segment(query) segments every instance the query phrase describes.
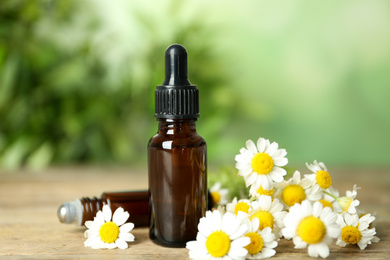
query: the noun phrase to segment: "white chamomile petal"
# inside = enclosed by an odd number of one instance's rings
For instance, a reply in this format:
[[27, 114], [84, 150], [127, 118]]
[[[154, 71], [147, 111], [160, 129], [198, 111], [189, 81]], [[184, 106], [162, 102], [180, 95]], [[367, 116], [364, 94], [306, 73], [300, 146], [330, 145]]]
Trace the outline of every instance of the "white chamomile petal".
[[249, 238], [243, 237], [242, 236], [232, 241], [231, 245], [235, 247], [244, 247], [248, 245], [249, 244], [248, 239]]
[[319, 165], [319, 167], [326, 171], [328, 171], [328, 170], [324, 163], [322, 162], [321, 162], [317, 165]]
[[222, 230], [224, 230], [229, 236], [236, 232], [236, 231], [240, 225], [240, 222], [234, 221], [236, 217], [235, 215], [231, 214], [225, 214], [223, 217], [222, 221], [223, 223]]
[[287, 165], [288, 163], [288, 159], [286, 158], [281, 158], [279, 159], [275, 159], [274, 162], [276, 166], [282, 167]]
[[212, 192], [220, 190], [221, 186], [221, 183], [220, 182], [216, 182], [210, 189], [210, 192]]
[[271, 156], [275, 156], [273, 155], [277, 152], [278, 148], [278, 144], [275, 142], [273, 142], [273, 144], [272, 142], [268, 148], [267, 153]]
[[240, 225], [238, 229], [234, 233], [230, 235], [230, 237], [232, 240], [236, 239], [240, 237], [248, 230], [248, 226], [246, 225]]
[[102, 211], [98, 211], [95, 217], [94, 218], [93, 222], [97, 225], [95, 226], [102, 226], [100, 225], [104, 224], [105, 220], [104, 215]]
[[85, 221], [85, 223], [84, 224], [87, 229], [89, 229], [93, 227], [94, 223], [94, 221]]
[[259, 138], [257, 142], [257, 147], [259, 152], [264, 152], [266, 148], [266, 143], [264, 138]]
[[122, 239], [117, 239], [119, 240], [116, 240], [115, 244], [117, 244], [115, 245], [119, 247], [117, 248], [124, 249], [128, 248], [128, 245], [126, 241]]
[[329, 248], [327, 244], [325, 243], [320, 243], [318, 244], [312, 246], [314, 246], [314, 250], [316, 250], [319, 256], [321, 256], [323, 258], [327, 258], [329, 255]]
[[268, 247], [264, 247], [266, 248], [263, 248], [261, 252], [262, 252], [262, 257], [260, 257], [256, 259], [267, 258], [274, 256], [276, 253], [277, 252], [273, 249]]
[[129, 232], [134, 228], [134, 224], [132, 223], [126, 223], [121, 226], [120, 227], [120, 232], [125, 232], [123, 233]]
[[278, 150], [274, 153], [273, 158], [275, 158], [275, 161], [282, 159], [284, 158], [282, 157], [285, 157], [287, 153], [285, 149], [280, 149]]
[[[201, 218], [203, 219], [200, 219], [198, 226], [198, 235], [199, 233], [206, 237], [213, 231], [212, 229], [212, 225], [210, 225], [206, 220], [205, 222], [205, 218]], [[206, 217], [207, 219], [207, 214]]]
[[325, 211], [322, 204], [320, 203], [316, 203], [313, 205], [313, 209], [312, 212], [313, 216], [318, 217], [316, 218], [320, 217], [321, 213], [322, 215], [323, 210]]
[[257, 153], [257, 150], [255, 145], [252, 140], [248, 140], [246, 143], [246, 145], [249, 151], [254, 154]]
[[299, 236], [294, 236], [293, 238], [293, 242], [295, 246], [295, 248], [305, 248], [307, 247], [307, 243], [302, 240]]
[[349, 214], [344, 214], [344, 218], [346, 225], [352, 225], [352, 216]]
[[[250, 175], [252, 172], [252, 168], [245, 166], [243, 166], [243, 168], [239, 170], [239, 174], [244, 177]], [[255, 178], [255, 175], [254, 176]], [[253, 181], [252, 182], [253, 184]]]
[[258, 230], [259, 226], [260, 223], [258, 218], [253, 218], [250, 224], [250, 229], [247, 231], [252, 232], [256, 232]]
[[251, 185], [256, 182], [257, 178], [257, 174], [253, 172], [248, 176], [247, 175], [246, 181], [246, 185], [247, 187]]
[[222, 229], [222, 216], [220, 212], [218, 211], [214, 211], [212, 215], [210, 224], [212, 225], [212, 230], [215, 231], [213, 230], [218, 230]]
[[130, 216], [128, 212], [124, 212], [123, 208], [121, 207], [119, 207], [114, 213], [113, 218], [113, 222], [119, 226], [120, 226], [126, 222]]
[[302, 211], [303, 216], [309, 216], [313, 214], [313, 208], [311, 203], [307, 200], [306, 200], [302, 202], [301, 213]]
[[122, 240], [130, 242], [134, 241], [135, 238], [133, 234], [129, 233], [120, 233], [119, 238], [124, 239]]
[[361, 231], [365, 230], [369, 227], [369, 223], [367, 222], [361, 222], [358, 227], [359, 231]]
[[89, 229], [84, 232], [84, 237], [86, 238], [90, 238], [97, 237], [99, 234], [99, 230], [97, 229]]
[[332, 238], [336, 238], [340, 235], [341, 231], [340, 227], [337, 225], [333, 225], [335, 224], [328, 226], [327, 231], [328, 236]]
[[275, 166], [273, 170], [270, 174], [271, 177], [274, 182], [279, 183], [283, 181], [284, 180], [283, 176], [286, 175], [286, 171], [283, 169], [276, 166]]
[[282, 232], [282, 236], [287, 239], [289, 240], [290, 239], [294, 238], [295, 232], [292, 228], [286, 227], [284, 228], [283, 228], [281, 232]]
[[356, 212], [356, 208], [360, 203], [360, 201], [358, 200], [353, 200], [349, 207], [348, 208], [348, 213], [353, 214], [357, 213]]
[[111, 209], [108, 205], [104, 205], [103, 208], [103, 214], [105, 222], [107, 222], [111, 221], [112, 213]]
[[[228, 251], [228, 256], [231, 257], [226, 259], [244, 259], [247, 254], [247, 250], [244, 248], [240, 247], [236, 247], [232, 245], [231, 244], [231, 248], [229, 252]], [[244, 239], [247, 241], [249, 241], [249, 239], [243, 238]]]

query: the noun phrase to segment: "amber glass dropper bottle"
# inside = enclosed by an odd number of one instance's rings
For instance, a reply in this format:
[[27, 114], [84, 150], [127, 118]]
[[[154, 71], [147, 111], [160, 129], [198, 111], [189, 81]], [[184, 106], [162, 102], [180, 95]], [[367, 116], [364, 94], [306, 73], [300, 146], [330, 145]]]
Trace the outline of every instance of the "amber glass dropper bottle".
[[187, 52], [183, 46], [175, 44], [168, 47], [165, 54], [165, 80], [162, 85], [158, 86], [155, 92], [155, 116], [159, 124], [157, 133], [150, 140], [148, 144], [149, 197], [150, 209], [150, 229], [149, 236], [157, 244], [170, 247], [184, 247], [187, 241], [196, 239], [198, 222], [200, 218], [204, 216], [207, 205], [206, 147], [206, 141], [197, 133], [195, 124], [199, 115], [199, 99], [197, 86], [191, 84], [188, 79], [187, 72]]
[[104, 192], [100, 198], [94, 197], [90, 198], [86, 197], [65, 203], [60, 206], [57, 212], [57, 215], [61, 223], [69, 224], [74, 223], [79, 226], [84, 225], [85, 221], [93, 219], [98, 211], [102, 209], [105, 204], [109, 205], [113, 213], [119, 207], [121, 207], [131, 215], [128, 221], [134, 223], [135, 227], [144, 227], [149, 226], [149, 199], [147, 190], [142, 190], [140, 191], [108, 192]]

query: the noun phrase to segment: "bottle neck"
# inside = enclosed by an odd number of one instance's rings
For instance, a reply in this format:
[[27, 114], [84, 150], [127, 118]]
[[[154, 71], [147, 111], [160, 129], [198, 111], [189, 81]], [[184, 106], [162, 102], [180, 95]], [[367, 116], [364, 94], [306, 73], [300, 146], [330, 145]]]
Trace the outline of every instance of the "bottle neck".
[[189, 134], [196, 133], [196, 123], [197, 119], [160, 119], [162, 118], [158, 119], [159, 124], [159, 128], [158, 130], [160, 134]]
[[85, 197], [84, 197], [80, 199], [83, 209], [81, 222], [82, 224], [86, 221], [89, 220], [93, 220], [94, 217], [99, 210], [102, 210], [103, 206], [103, 200], [96, 197], [91, 198]]

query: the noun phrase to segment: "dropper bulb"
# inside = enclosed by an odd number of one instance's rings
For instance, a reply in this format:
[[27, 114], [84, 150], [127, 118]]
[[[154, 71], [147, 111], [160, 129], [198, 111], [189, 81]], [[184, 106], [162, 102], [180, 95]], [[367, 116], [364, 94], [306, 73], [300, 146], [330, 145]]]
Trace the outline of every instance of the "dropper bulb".
[[163, 85], [168, 86], [188, 86], [192, 84], [188, 80], [187, 57], [187, 52], [185, 48], [181, 45], [177, 44], [173, 44], [166, 49], [165, 56], [165, 79]]
[[168, 47], [165, 53], [165, 79], [162, 85], [157, 85], [155, 92], [155, 117], [159, 119], [195, 119], [199, 117], [199, 93], [196, 85], [191, 85], [188, 79], [187, 64], [187, 51], [182, 45], [174, 44]]

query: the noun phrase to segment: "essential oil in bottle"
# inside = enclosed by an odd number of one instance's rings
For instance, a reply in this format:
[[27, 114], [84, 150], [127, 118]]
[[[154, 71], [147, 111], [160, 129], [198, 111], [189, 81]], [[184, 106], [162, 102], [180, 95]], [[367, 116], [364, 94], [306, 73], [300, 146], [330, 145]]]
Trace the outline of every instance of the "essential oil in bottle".
[[134, 223], [135, 227], [145, 227], [149, 226], [149, 198], [147, 189], [142, 191], [109, 192], [104, 192], [100, 198], [95, 197], [91, 198], [84, 197], [70, 202], [66, 202], [60, 206], [57, 212], [57, 215], [61, 223], [69, 224], [74, 223], [79, 226], [84, 225], [85, 221], [93, 219], [98, 211], [102, 209], [105, 204], [109, 205], [113, 213], [114, 213], [117, 208], [121, 207], [131, 215], [128, 221]]
[[206, 141], [196, 132], [196, 122], [199, 115], [199, 99], [197, 86], [191, 84], [188, 79], [187, 72], [187, 52], [183, 46], [175, 44], [168, 47], [165, 54], [165, 79], [162, 85], [158, 86], [155, 92], [155, 116], [158, 122], [158, 132], [150, 140], [148, 144], [149, 199], [150, 207], [150, 229], [149, 236], [157, 244], [170, 247], [184, 247], [187, 241], [196, 239], [198, 222], [200, 218], [204, 216], [207, 206]]

